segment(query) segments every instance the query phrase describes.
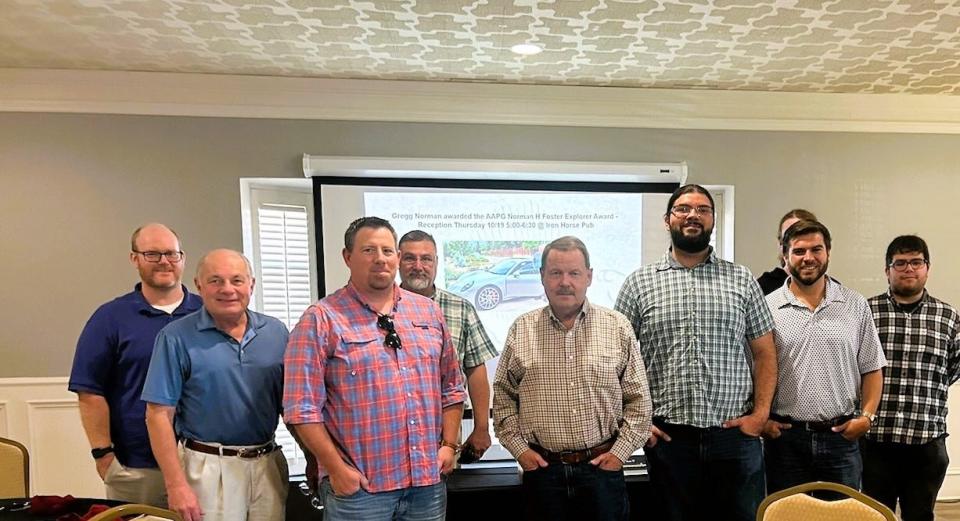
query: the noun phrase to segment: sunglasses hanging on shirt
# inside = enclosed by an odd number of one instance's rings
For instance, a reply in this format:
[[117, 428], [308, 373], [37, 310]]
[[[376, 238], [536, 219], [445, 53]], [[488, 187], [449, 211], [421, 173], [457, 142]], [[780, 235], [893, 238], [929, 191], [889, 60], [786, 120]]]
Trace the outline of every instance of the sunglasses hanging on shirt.
[[388, 315], [378, 314], [377, 324], [378, 328], [382, 329], [386, 332], [385, 343], [386, 346], [396, 349], [402, 349], [402, 343], [401, 339], [397, 333], [392, 318]]

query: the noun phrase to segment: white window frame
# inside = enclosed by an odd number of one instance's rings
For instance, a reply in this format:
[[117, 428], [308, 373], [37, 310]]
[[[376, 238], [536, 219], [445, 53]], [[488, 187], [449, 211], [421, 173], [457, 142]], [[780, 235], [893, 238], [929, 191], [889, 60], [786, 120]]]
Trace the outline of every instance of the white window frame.
[[[292, 206], [304, 206], [307, 211], [309, 270], [310, 302], [317, 300], [315, 230], [312, 193], [312, 182], [308, 179], [242, 178], [240, 182], [243, 250], [252, 265], [255, 277], [258, 281], [262, 279], [260, 258], [258, 220], [257, 210], [263, 205]], [[306, 463], [303, 453], [293, 440], [283, 423], [278, 426], [276, 436], [277, 440], [282, 446], [287, 459], [291, 477], [303, 475]], [[263, 293], [255, 288], [254, 297], [251, 302], [252, 309], [263, 313]]]

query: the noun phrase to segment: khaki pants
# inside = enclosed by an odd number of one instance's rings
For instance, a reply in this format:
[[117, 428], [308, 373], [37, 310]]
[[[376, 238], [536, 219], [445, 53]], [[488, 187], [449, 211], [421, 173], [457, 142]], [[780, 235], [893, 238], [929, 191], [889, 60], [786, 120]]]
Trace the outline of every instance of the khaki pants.
[[281, 521], [285, 519], [285, 505], [289, 484], [287, 462], [280, 449], [257, 458], [228, 457], [203, 453], [181, 447], [181, 460], [187, 481], [197, 496], [200, 506], [204, 513], [204, 521], [276, 520]]
[[167, 508], [167, 497], [162, 472], [156, 468], [132, 468], [121, 465], [118, 459], [114, 458], [107, 470], [104, 479], [107, 499], [152, 505], [163, 508]]

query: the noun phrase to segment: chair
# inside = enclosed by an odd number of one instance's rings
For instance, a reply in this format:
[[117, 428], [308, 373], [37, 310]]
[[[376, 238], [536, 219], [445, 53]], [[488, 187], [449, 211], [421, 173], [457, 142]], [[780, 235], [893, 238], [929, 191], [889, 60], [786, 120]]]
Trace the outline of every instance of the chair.
[[[888, 507], [852, 488], [841, 484], [826, 482], [812, 482], [792, 487], [772, 494], [762, 501], [756, 516], [756, 521], [897, 521], [895, 514]], [[805, 494], [811, 491], [831, 491], [847, 497], [836, 501], [827, 501]]]
[[89, 521], [111, 521], [127, 516], [140, 515], [137, 519], [160, 519], [178, 521], [183, 521], [181, 516], [177, 513], [173, 511], [148, 505], [140, 504], [125, 504], [110, 508], [92, 517]]
[[0, 498], [21, 498], [29, 496], [29, 455], [25, 446], [16, 441], [0, 437]]

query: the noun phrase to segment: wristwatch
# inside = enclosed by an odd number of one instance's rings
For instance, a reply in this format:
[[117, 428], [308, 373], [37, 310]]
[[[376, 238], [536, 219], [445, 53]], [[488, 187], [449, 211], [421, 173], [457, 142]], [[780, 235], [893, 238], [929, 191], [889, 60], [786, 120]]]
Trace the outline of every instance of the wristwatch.
[[451, 448], [455, 454], [459, 454], [461, 452], [462, 446], [455, 443], [452, 443], [445, 440], [441, 439], [439, 443], [440, 448], [445, 446]]
[[861, 417], [866, 417], [869, 421], [872, 426], [875, 422], [877, 418], [876, 414], [872, 413], [868, 411], [865, 410], [861, 412]]
[[94, 448], [91, 450], [91, 454], [94, 459], [99, 459], [109, 454], [114, 452], [114, 448], [111, 444], [111, 446], [99, 448]]

